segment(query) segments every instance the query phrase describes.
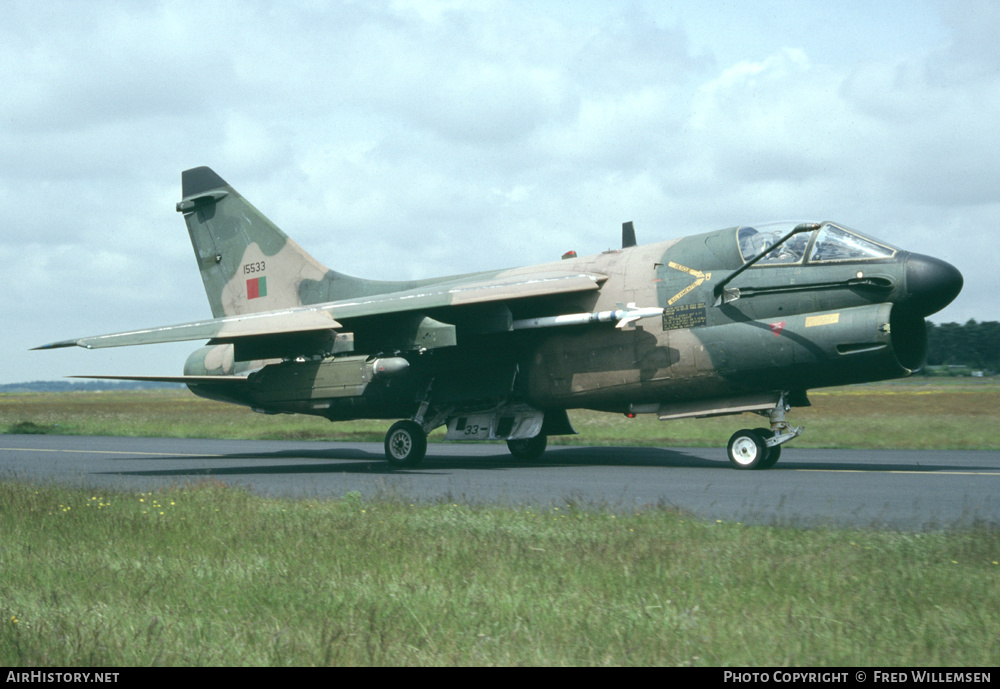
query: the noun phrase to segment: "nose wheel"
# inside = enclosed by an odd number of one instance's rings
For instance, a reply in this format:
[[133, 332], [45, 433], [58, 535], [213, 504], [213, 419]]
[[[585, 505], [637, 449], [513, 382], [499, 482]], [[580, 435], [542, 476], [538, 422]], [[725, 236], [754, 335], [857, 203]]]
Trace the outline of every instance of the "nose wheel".
[[786, 422], [785, 413], [789, 408], [785, 401], [785, 395], [782, 395], [773, 410], [757, 412], [768, 417], [771, 423], [771, 428], [742, 429], [732, 435], [727, 446], [728, 456], [733, 467], [741, 470], [768, 469], [774, 466], [781, 456], [781, 445], [801, 434], [803, 427], [793, 428]]
[[733, 434], [730, 439], [727, 448], [730, 461], [735, 468], [745, 470], [762, 468], [768, 456], [768, 449], [763, 438], [756, 430], [742, 429]]

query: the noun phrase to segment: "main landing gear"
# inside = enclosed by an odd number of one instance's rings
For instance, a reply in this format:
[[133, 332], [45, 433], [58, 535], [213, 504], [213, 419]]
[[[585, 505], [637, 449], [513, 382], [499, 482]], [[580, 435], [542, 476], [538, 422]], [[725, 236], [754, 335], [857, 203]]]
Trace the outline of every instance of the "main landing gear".
[[790, 408], [782, 394], [774, 408], [769, 411], [757, 412], [769, 417], [771, 428], [742, 429], [732, 435], [727, 446], [730, 462], [737, 469], [745, 470], [760, 469], [768, 469], [774, 466], [780, 457], [782, 444], [800, 435], [804, 429], [803, 427], [790, 427], [785, 418], [785, 414]]
[[401, 420], [392, 425], [386, 435], [384, 443], [386, 459], [392, 467], [404, 468], [417, 466], [423, 459], [426, 454], [427, 444], [427, 435], [419, 424], [411, 420]]
[[[385, 437], [384, 444], [386, 459], [392, 468], [409, 468], [417, 466], [425, 457], [427, 448], [427, 435], [421, 425], [411, 420], [401, 420], [391, 426]], [[547, 436], [540, 434], [534, 437], [526, 439], [511, 439], [506, 441], [508, 449], [514, 458], [523, 461], [534, 461], [541, 458], [547, 448]]]
[[417, 412], [412, 420], [402, 420], [393, 424], [385, 436], [384, 445], [386, 459], [392, 468], [409, 468], [417, 466], [425, 458], [427, 447], [427, 434], [444, 422], [445, 416], [440, 413], [434, 414], [428, 419], [432, 381], [427, 387]]
[[[427, 434], [441, 426], [447, 426], [446, 440], [506, 440], [508, 449], [514, 458], [523, 461], [532, 461], [540, 459], [547, 448], [547, 435], [541, 432], [545, 421], [544, 413], [523, 403], [505, 403], [495, 407], [461, 412], [452, 407], [439, 407], [430, 403], [432, 380], [428, 385], [417, 410], [411, 420], [401, 420], [392, 425], [385, 437], [384, 445], [386, 458], [392, 468], [408, 468], [416, 466], [423, 460], [427, 450]], [[561, 419], [557, 414], [547, 428], [557, 433], [575, 433], [564, 412]]]
[[540, 459], [546, 450], [547, 444], [547, 436], [540, 434], [531, 438], [523, 439], [510, 439], [506, 441], [509, 452], [516, 459], [523, 461], [534, 461]]

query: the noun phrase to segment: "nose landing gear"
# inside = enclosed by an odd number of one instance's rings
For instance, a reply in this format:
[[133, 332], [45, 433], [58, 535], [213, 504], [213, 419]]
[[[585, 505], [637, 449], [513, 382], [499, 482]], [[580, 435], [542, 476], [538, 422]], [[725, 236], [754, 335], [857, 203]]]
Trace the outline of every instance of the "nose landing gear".
[[793, 427], [786, 421], [785, 414], [790, 408], [785, 399], [787, 393], [781, 396], [773, 409], [757, 413], [768, 416], [771, 428], [743, 429], [738, 431], [731, 436], [727, 448], [730, 461], [734, 468], [743, 470], [766, 469], [773, 467], [780, 457], [782, 444], [800, 435], [805, 427]]

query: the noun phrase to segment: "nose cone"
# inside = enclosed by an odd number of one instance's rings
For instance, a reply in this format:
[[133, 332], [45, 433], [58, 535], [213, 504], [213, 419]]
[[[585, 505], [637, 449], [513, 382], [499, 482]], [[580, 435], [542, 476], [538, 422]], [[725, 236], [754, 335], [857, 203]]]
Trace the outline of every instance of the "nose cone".
[[954, 266], [942, 260], [921, 254], [910, 254], [906, 260], [906, 272], [907, 304], [913, 307], [917, 312], [926, 317], [941, 310], [950, 303], [960, 292], [964, 282], [962, 275]]

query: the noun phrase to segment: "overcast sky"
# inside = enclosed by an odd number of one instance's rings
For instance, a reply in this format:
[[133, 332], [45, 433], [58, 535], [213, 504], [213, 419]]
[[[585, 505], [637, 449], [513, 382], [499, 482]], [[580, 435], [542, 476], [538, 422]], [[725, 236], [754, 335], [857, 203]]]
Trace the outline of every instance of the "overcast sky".
[[573, 248], [582, 256], [619, 245], [621, 222], [633, 219], [640, 243], [769, 220], [836, 220], [903, 248], [944, 258], [964, 272], [965, 289], [934, 321], [1000, 320], [1000, 183], [1000, 3], [992, 0], [787, 2], [585, 1], [212, 2], [4, 1], [0, 3], [0, 249], [3, 279], [0, 383], [57, 378], [74, 373], [178, 374], [195, 343], [103, 350], [26, 351], [50, 341], [208, 318], [210, 314], [182, 218], [176, 211], [182, 169], [208, 164], [324, 264], [343, 272], [369, 278], [406, 279], [546, 262]]

